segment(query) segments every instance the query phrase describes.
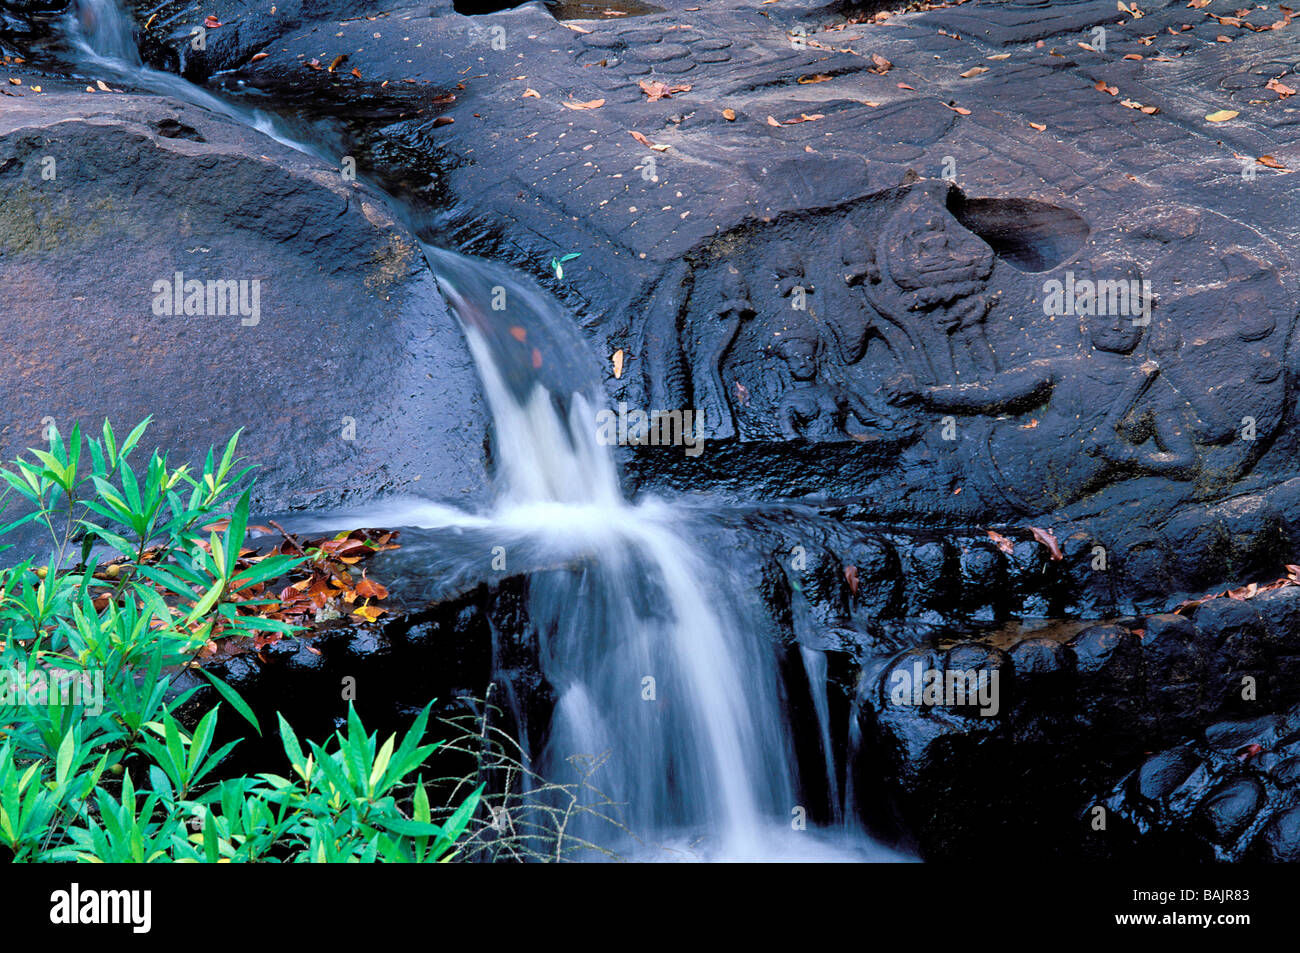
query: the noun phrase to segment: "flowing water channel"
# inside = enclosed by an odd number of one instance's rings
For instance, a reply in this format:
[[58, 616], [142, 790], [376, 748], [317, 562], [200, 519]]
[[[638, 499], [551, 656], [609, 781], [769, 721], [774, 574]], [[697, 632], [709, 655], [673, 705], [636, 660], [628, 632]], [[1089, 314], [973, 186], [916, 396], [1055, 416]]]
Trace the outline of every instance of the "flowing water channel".
[[[593, 783], [620, 805], [627, 832], [585, 832], [619, 855], [649, 859], [685, 856], [711, 860], [865, 860], [896, 859], [846, 819], [825, 830], [803, 829], [795, 753], [775, 647], [743, 622], [751, 597], [743, 581], [705, 559], [693, 537], [691, 511], [653, 498], [633, 504], [623, 496], [611, 450], [597, 441], [597, 411], [606, 400], [597, 382], [584, 376], [582, 361], [548, 368], [546, 388], [508, 330], [525, 312], [530, 343], [560, 361], [588, 350], [572, 318], [527, 278], [505, 267], [426, 245], [425, 254], [447, 302], [463, 326], [492, 416], [497, 495], [489, 511], [474, 513], [426, 502], [397, 501], [351, 517], [367, 525], [408, 526], [474, 535], [484, 549], [520, 550], [584, 567], [578, 572], [534, 577], [527, 610], [540, 636], [540, 665], [558, 700], [537, 767], [545, 777], [561, 776], [571, 755], [609, 753]], [[66, 30], [83, 68], [222, 114], [327, 162], [313, 147], [279, 133], [273, 117], [225, 101], [174, 75], [143, 67], [135, 45], [133, 22], [112, 0], [80, 0]], [[821, 755], [831, 791], [836, 790], [823, 654], [806, 648], [802, 654], [819, 722]], [[495, 313], [488, 303], [497, 288], [505, 288], [509, 309]]]

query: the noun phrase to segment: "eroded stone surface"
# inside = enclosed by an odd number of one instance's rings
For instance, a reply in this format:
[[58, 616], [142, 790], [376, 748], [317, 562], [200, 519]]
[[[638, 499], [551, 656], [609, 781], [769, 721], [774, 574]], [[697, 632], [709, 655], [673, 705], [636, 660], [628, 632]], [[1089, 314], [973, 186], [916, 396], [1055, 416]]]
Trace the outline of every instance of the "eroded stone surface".
[[[174, 462], [201, 461], [209, 446], [244, 428], [240, 449], [258, 469], [257, 504], [266, 509], [332, 504], [412, 489], [459, 500], [483, 498], [486, 480], [482, 447], [487, 425], [473, 366], [458, 328], [441, 301], [416, 238], [395, 220], [379, 196], [234, 123], [155, 97], [97, 94], [41, 95], [11, 100], [0, 118], [0, 297], [5, 346], [0, 454], [6, 459], [44, 442], [42, 431], [51, 421], [67, 434], [75, 423], [96, 430], [107, 416], [122, 433], [150, 414], [155, 418], [147, 442], [169, 449]], [[245, 282], [243, 299], [207, 293], [211, 281]], [[177, 273], [183, 276], [182, 313], [175, 313]], [[158, 310], [158, 281], [170, 288]], [[187, 282], [201, 282], [197, 298]]]

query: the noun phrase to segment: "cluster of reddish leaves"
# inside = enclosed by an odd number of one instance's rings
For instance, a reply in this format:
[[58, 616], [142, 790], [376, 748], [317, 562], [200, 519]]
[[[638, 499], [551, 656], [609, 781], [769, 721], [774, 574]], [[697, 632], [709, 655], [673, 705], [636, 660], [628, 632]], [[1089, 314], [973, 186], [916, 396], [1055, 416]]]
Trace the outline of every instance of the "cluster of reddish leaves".
[[296, 624], [306, 624], [318, 620], [320, 615], [330, 609], [371, 623], [387, 611], [372, 604], [389, 596], [386, 587], [368, 578], [362, 568], [359, 577], [355, 575], [358, 564], [378, 552], [399, 548], [395, 541], [398, 532], [367, 529], [360, 529], [331, 538], [301, 542], [288, 534], [274, 551], [290, 555], [308, 554], [313, 557], [294, 571], [295, 581], [278, 589], [279, 606], [266, 606], [264, 616]]
[[1286, 568], [1288, 575], [1265, 584], [1250, 583], [1246, 585], [1211, 594], [1198, 599], [1186, 600], [1175, 607], [1174, 613], [1183, 613], [1215, 599], [1226, 598], [1237, 600], [1248, 600], [1261, 593], [1292, 586], [1300, 586], [1300, 565], [1287, 564]]
[[[372, 622], [387, 611], [372, 604], [388, 597], [388, 588], [368, 578], [363, 568], [357, 577], [357, 565], [380, 551], [398, 548], [396, 531], [358, 529], [329, 538], [300, 540], [275, 523], [271, 526], [252, 526], [248, 529], [269, 534], [279, 531], [282, 541], [265, 553], [253, 548], [241, 548], [232, 575], [236, 575], [263, 560], [278, 555], [311, 557], [279, 578], [237, 587], [223, 595], [223, 601], [234, 604], [238, 615], [278, 620], [297, 625], [308, 625], [330, 618], [350, 617], [358, 621]], [[250, 648], [255, 652], [281, 638], [276, 632], [259, 632], [250, 639], [232, 636], [218, 619], [200, 656], [204, 659], [223, 651], [235, 654]], [[124, 556], [99, 566], [94, 573], [95, 584], [94, 607], [101, 611], [116, 598], [124, 575], [132, 571]], [[156, 563], [161, 551], [156, 549], [143, 552], [142, 565]], [[229, 525], [228, 519], [205, 526], [204, 530], [221, 532]], [[208, 552], [211, 544], [196, 537], [193, 543]], [[154, 586], [165, 599], [170, 595], [164, 588]], [[202, 626], [196, 623], [190, 630], [197, 634]], [[164, 624], [155, 619], [155, 627]]]

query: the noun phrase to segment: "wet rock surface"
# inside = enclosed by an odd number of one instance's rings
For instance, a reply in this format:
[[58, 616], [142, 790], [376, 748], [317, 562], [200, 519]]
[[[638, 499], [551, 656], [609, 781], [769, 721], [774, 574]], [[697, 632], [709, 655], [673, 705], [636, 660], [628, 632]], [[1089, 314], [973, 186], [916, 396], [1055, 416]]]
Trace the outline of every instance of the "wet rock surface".
[[1098, 854], [1131, 855], [1147, 844], [1156, 844], [1169, 855], [1198, 860], [1277, 862], [1295, 863], [1300, 857], [1300, 708], [1292, 708], [1279, 714], [1214, 724], [1199, 735], [1153, 755], [1118, 784], [1108, 797], [1098, 799], [1097, 805], [1110, 813], [1108, 826], [1096, 836]]
[[1269, 593], [1257, 601], [1215, 600], [1200, 607], [1193, 616], [1158, 614], [1111, 624], [1020, 631], [1011, 639], [936, 638], [863, 668], [856, 701], [864, 745], [858, 754], [863, 790], [884, 787], [925, 854], [938, 857], [975, 857], [995, 844], [1024, 856], [1071, 856], [1092, 851], [1090, 816], [1080, 820], [1080, 790], [1125, 773], [1147, 753], [1170, 745], [1225, 718], [1286, 709], [1297, 702], [1294, 611], [1300, 604], [1300, 588]]
[[240, 449], [259, 468], [257, 504], [266, 509], [331, 505], [414, 488], [449, 499], [480, 499], [485, 489], [484, 437], [488, 427], [471, 359], [427, 269], [419, 243], [373, 192], [231, 121], [157, 97], [98, 93], [37, 94], [9, 100], [0, 119], [0, 296], [6, 353], [0, 450], [7, 459], [41, 442], [50, 422], [67, 434], [75, 423], [96, 429], [106, 416], [121, 430], [153, 414], [149, 442], [172, 449], [174, 459], [202, 460], [209, 446], [244, 428]]

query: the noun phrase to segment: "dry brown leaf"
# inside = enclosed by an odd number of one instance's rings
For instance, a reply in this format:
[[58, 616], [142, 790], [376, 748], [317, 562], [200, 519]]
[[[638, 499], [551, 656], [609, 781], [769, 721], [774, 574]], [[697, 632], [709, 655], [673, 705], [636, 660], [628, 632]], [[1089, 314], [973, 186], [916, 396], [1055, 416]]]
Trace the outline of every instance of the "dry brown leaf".
[[781, 123], [773, 117], [769, 115], [766, 119], [767, 124], [774, 127], [780, 128]]
[[960, 78], [971, 78], [989, 71], [989, 68], [985, 67], [974, 67], [959, 74]]
[[651, 81], [641, 80], [638, 85], [646, 94], [650, 103], [663, 98], [670, 98], [674, 93], [686, 92], [692, 89], [690, 84], [669, 85], [660, 81]]
[[1205, 115], [1206, 121], [1216, 123], [1228, 121], [1238, 116], [1239, 112], [1235, 110], [1218, 110]]
[[582, 102], [564, 102], [563, 105], [567, 108], [574, 110], [588, 110], [600, 108], [605, 104], [604, 98]]
[[726, 107], [722, 112], [723, 117], [728, 121], [735, 121], [736, 117], [736, 114], [734, 110]]
[[1047, 547], [1052, 561], [1059, 561], [1065, 559], [1054, 533], [1050, 530], [1046, 530], [1036, 527], [1029, 527], [1030, 531], [1038, 542]]
[[250, 58], [250, 62], [257, 62], [261, 60], [269, 57], [269, 54], [265, 52], [260, 52], [255, 54]]
[[330, 64], [327, 71], [332, 73], [336, 68], [344, 63], [348, 58], [346, 54], [338, 54]]
[[914, 87], [904, 83], [898, 83], [897, 87], [901, 89], [914, 91]]
[[612, 356], [612, 366], [614, 375], [616, 379], [621, 379], [624, 367], [625, 353], [623, 349], [617, 349]]
[[1270, 155], [1265, 155], [1257, 158], [1256, 162], [1268, 168], [1286, 171], [1291, 171], [1274, 157]]
[[540, 94], [534, 89], [530, 88], [526, 88], [521, 97], [522, 98], [540, 98]]
[[971, 110], [963, 107], [954, 106], [946, 103], [943, 103], [946, 107], [960, 115], [964, 116], [971, 115]]
[[813, 75], [799, 76], [796, 83], [806, 85], [821, 83], [831, 81], [832, 77], [826, 74], [811, 74]]
[[989, 538], [994, 541], [1000, 551], [1010, 555], [1014, 554], [1014, 545], [1010, 539], [990, 529], [985, 531]]
[[1047, 129], [1047, 125], [1031, 122], [1028, 124], [1033, 128], [1039, 131], [1044, 131]]
[[878, 54], [872, 52], [871, 59], [874, 66], [867, 71], [883, 75], [891, 69], [893, 65], [889, 60]]

